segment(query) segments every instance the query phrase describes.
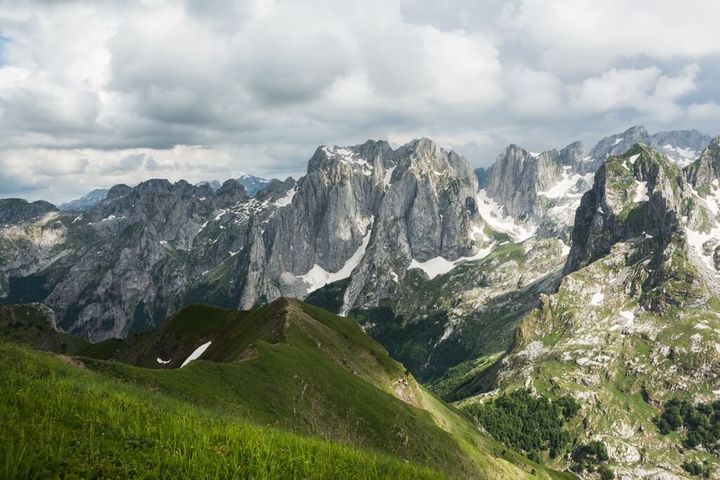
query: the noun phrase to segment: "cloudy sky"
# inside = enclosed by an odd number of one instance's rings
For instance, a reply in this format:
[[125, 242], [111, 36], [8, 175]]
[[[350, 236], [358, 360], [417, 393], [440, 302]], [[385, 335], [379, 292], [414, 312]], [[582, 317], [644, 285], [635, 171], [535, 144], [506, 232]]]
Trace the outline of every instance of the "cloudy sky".
[[708, 134], [720, 134], [720, 2], [713, 0], [485, 0], [231, 0], [0, 1], [0, 197], [18, 196], [30, 199], [68, 200], [94, 188], [158, 177], [194, 180], [229, 178], [242, 172], [279, 177], [303, 174], [307, 160], [319, 144], [358, 144], [369, 138], [385, 138], [396, 144], [425, 135], [465, 155], [475, 165], [487, 165], [506, 144], [514, 142], [533, 150], [560, 147], [578, 138], [588, 144], [634, 124], [645, 124], [651, 132], [694, 127]]

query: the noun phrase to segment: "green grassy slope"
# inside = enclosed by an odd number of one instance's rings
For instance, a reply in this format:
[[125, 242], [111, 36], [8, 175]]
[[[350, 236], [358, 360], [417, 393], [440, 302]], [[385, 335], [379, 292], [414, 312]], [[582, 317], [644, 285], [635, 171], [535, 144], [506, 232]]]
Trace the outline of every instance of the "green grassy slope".
[[62, 333], [53, 328], [49, 321], [50, 309], [39, 304], [26, 304], [24, 305], [0, 305], [0, 338], [24, 344], [36, 349], [69, 354], [77, 354], [85, 349], [90, 345], [85, 340], [75, 336]]
[[[484, 436], [468, 418], [437, 399], [420, 387], [402, 365], [391, 359], [383, 348], [364, 334], [354, 322], [300, 302], [282, 299], [252, 312], [237, 312], [196, 305], [180, 312], [156, 329], [121, 342], [107, 342], [83, 349], [84, 355], [95, 355], [95, 359], [81, 357], [83, 376], [91, 371], [106, 384], [163, 398], [163, 402], [178, 402], [189, 415], [193, 408], [214, 420], [230, 418], [249, 422], [259, 427], [278, 429], [298, 435], [311, 436], [345, 446], [387, 454], [400, 461], [435, 469], [456, 478], [565, 478], [562, 474], [545, 470]], [[176, 368], [198, 345], [212, 342], [202, 357], [183, 368]], [[123, 418], [104, 420], [123, 430]], [[157, 357], [172, 361], [167, 364], [158, 364]], [[162, 442], [161, 435], [151, 441]]]
[[0, 342], [0, 425], [0, 477], [11, 479], [94, 478], [123, 479], [312, 478], [378, 478], [435, 479], [444, 478], [442, 474], [378, 454], [270, 429], [253, 426], [236, 418], [198, 407], [150, 390], [122, 384], [85, 368], [65, 357], [60, 358]]

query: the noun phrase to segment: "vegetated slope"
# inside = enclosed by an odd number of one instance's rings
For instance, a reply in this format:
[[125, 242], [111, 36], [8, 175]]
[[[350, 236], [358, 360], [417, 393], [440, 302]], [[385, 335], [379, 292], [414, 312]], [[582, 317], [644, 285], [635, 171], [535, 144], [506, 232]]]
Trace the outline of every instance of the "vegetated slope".
[[[84, 352], [113, 361], [79, 358], [83, 365], [109, 381], [132, 384], [140, 391], [148, 391], [223, 418], [228, 415], [260, 425], [380, 452], [460, 478], [526, 478], [534, 475], [538, 478], [563, 478], [562, 474], [547, 471], [482, 435], [470, 420], [427, 393], [400, 364], [391, 359], [382, 347], [368, 337], [351, 321], [296, 301], [281, 299], [258, 310], [237, 312], [201, 306], [193, 306], [183, 310], [153, 331], [119, 342], [99, 344]], [[183, 368], [178, 368], [200, 345], [209, 345], [200, 357]], [[143, 368], [122, 363], [123, 361], [155, 368]]]
[[[398, 299], [386, 307], [352, 310], [349, 316], [360, 323], [368, 334], [380, 342], [423, 381], [429, 381], [448, 376], [448, 369], [465, 370], [476, 358], [506, 350], [519, 319], [538, 305], [540, 294], [553, 291], [558, 282], [566, 249], [559, 239], [533, 239], [519, 243], [499, 242], [485, 258], [460, 264], [448, 273], [431, 278], [419, 269], [411, 269], [403, 280], [398, 283]], [[319, 301], [317, 297], [308, 301]]]
[[145, 388], [127, 385], [84, 368], [79, 362], [32, 351], [6, 343], [0, 343], [0, 423], [3, 427], [0, 431], [0, 476], [10, 479], [33, 478], [101, 478], [124, 479], [147, 478], [199, 479], [242, 478], [333, 478], [436, 479], [445, 478], [443, 474], [379, 454], [249, 424], [234, 417], [172, 398]]
[[[678, 397], [692, 404], [703, 402], [705, 411], [720, 392], [720, 299], [718, 295], [720, 230], [718, 217], [719, 181], [713, 165], [719, 164], [720, 140], [716, 138], [699, 160], [682, 171], [662, 154], [638, 144], [625, 155], [611, 158], [597, 172], [594, 188], [584, 196], [576, 217], [572, 248], [558, 292], [542, 298], [542, 304], [521, 322], [511, 350], [503, 360], [463, 386], [466, 393], [498, 388], [493, 396], [520, 388], [553, 398], [571, 394], [581, 405], [574, 435], [588, 447], [573, 457], [555, 459], [555, 466], [575, 464], [582, 470], [587, 451], [603, 452], [606, 446], [609, 463], [622, 478], [676, 478], [688, 475], [682, 464], [713, 470], [717, 460], [717, 442], [711, 421], [694, 436], [704, 440], [698, 443], [664, 427], [657, 416]], [[488, 396], [468, 399], [462, 404], [472, 410], [471, 404], [488, 400]], [[696, 429], [693, 418], [700, 417], [688, 411], [690, 430]], [[601, 448], [589, 443], [598, 441], [606, 445]]]
[[0, 305], [0, 338], [24, 344], [36, 349], [55, 352], [63, 354], [77, 354], [89, 346], [88, 342], [81, 338], [58, 331], [54, 322], [54, 314], [52, 310], [41, 304], [27, 304], [23, 305]]

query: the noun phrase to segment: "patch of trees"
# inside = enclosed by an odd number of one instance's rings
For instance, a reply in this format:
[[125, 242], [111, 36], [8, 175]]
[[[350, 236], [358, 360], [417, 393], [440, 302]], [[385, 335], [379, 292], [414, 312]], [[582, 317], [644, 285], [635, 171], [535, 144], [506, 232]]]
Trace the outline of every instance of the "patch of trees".
[[531, 459], [539, 463], [542, 459], [542, 453], [546, 453], [551, 458], [555, 458], [567, 450], [573, 439], [570, 434], [563, 428], [566, 422], [574, 417], [579, 410], [579, 405], [571, 396], [563, 396], [553, 400], [541, 396], [535, 397], [526, 390], [517, 390], [507, 394], [503, 394], [491, 403], [467, 406], [466, 410], [478, 420], [493, 437], [508, 446], [522, 452]]
[[706, 403], [701, 403], [694, 405], [687, 399], [672, 399], [665, 403], [662, 413], [656, 418], [656, 424], [661, 434], [666, 435], [673, 431], [680, 431], [685, 433], [684, 446], [688, 448], [695, 448], [702, 445], [706, 450], [713, 452], [717, 451], [720, 438], [720, 401], [716, 401], [710, 404]]
[[615, 478], [615, 473], [605, 464], [609, 459], [607, 449], [604, 443], [599, 441], [591, 441], [586, 444], [577, 445], [573, 450], [572, 457], [575, 462], [572, 468], [573, 471], [580, 473], [585, 472], [597, 472], [602, 480], [610, 480]]
[[694, 461], [688, 461], [683, 463], [682, 468], [691, 475], [696, 476], [701, 476], [705, 478], [708, 478], [711, 472], [711, 466], [706, 462], [701, 463], [697, 461], [693, 460]]

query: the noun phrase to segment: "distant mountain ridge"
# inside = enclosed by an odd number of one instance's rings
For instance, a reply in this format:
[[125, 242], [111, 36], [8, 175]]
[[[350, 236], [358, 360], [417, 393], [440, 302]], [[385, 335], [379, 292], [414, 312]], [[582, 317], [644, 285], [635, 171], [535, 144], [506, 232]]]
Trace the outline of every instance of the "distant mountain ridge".
[[[80, 215], [66, 216], [46, 210], [35, 222], [14, 224], [3, 233], [6, 245], [0, 265], [0, 293], [6, 302], [44, 301], [56, 311], [59, 325], [70, 331], [99, 339], [145, 329], [188, 302], [203, 300], [220, 306], [248, 308], [284, 295], [300, 298], [330, 283], [347, 281], [337, 302], [339, 312], [376, 307], [388, 298], [395, 302], [403, 297], [399, 285], [412, 269], [431, 277], [451, 271], [459, 264], [486, 256], [504, 235], [517, 242], [534, 235], [569, 243], [570, 225], [581, 196], [591, 185], [592, 174], [582, 174], [588, 162], [578, 141], [561, 150], [536, 154], [511, 145], [481, 180], [487, 184], [482, 190], [466, 160], [427, 139], [420, 139], [394, 150], [385, 142], [370, 141], [354, 147], [319, 147], [308, 163], [308, 174], [299, 180], [267, 181], [246, 175], [245, 180], [264, 185], [253, 198], [237, 180], [228, 180], [217, 189], [205, 182], [194, 186], [182, 181], [151, 180], [132, 187], [117, 185], [107, 192], [104, 199]], [[645, 134], [640, 126], [600, 142], [593, 150], [599, 154]], [[694, 133], [662, 133], [664, 142], [677, 142], [679, 148], [703, 139]]]
[[468, 377], [460, 387], [465, 398], [493, 389], [496, 394], [523, 387], [542, 395], [570, 394], [584, 403], [587, 414], [581, 433], [584, 438], [603, 441], [620, 478], [686, 478], [682, 465], [694, 460], [713, 469], [717, 456], [705, 449], [717, 439], [711, 435], [702, 448], [688, 441], [682, 445], [657, 428], [655, 411], [675, 398], [686, 398], [691, 404], [712, 403], [718, 399], [720, 366], [720, 324], [718, 320], [720, 264], [720, 169], [720, 136], [691, 164], [682, 169], [661, 152], [639, 143], [620, 156], [610, 156], [596, 173], [592, 189], [583, 196], [572, 229], [572, 245], [558, 290], [542, 297], [539, 307], [523, 318], [517, 328], [512, 345], [504, 357], [478, 375]]
[[62, 211], [77, 211], [81, 212], [93, 207], [105, 199], [110, 189], [95, 189], [90, 192], [77, 199], [64, 203], [60, 204], [58, 208]]

